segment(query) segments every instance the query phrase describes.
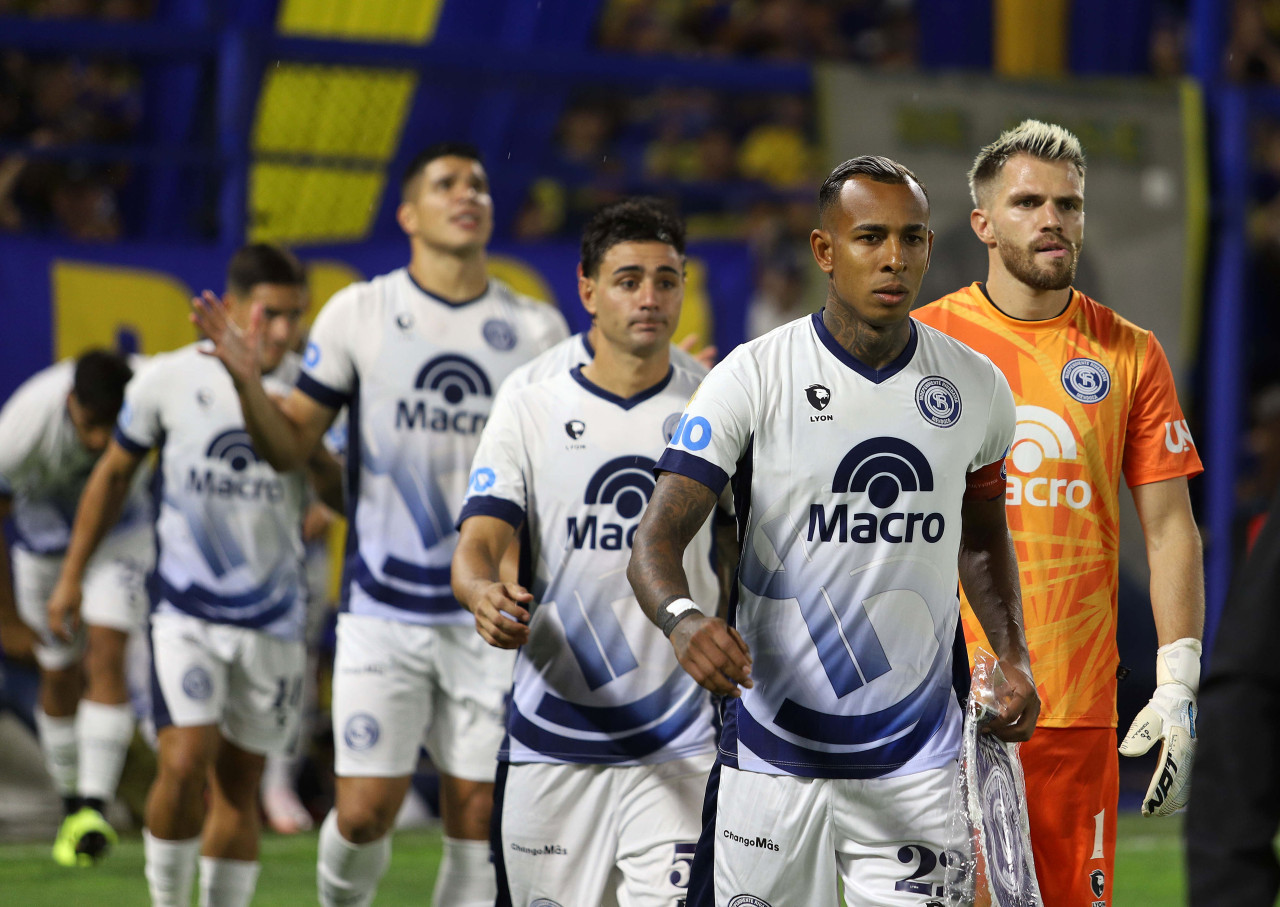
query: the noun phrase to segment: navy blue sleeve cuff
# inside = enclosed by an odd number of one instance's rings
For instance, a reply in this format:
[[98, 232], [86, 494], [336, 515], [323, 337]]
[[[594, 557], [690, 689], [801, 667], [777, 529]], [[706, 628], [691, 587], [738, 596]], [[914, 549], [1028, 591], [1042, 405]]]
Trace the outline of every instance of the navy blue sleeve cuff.
[[471, 516], [490, 516], [499, 518], [510, 524], [517, 529], [521, 526], [525, 519], [525, 512], [523, 508], [508, 500], [491, 496], [479, 496], [470, 498], [466, 501], [454, 527], [460, 530], [463, 522]]
[[718, 466], [686, 452], [669, 448], [661, 456], [655, 468], [655, 473], [663, 471], [679, 474], [705, 485], [719, 497], [729, 479], [728, 474]]
[[319, 382], [306, 373], [301, 373], [296, 384], [297, 389], [326, 407], [337, 410], [349, 403], [349, 395], [335, 390]]
[[133, 455], [140, 456], [146, 454], [151, 448], [147, 445], [141, 444], [131, 439], [127, 436], [117, 427], [114, 433], [114, 438], [120, 446]]

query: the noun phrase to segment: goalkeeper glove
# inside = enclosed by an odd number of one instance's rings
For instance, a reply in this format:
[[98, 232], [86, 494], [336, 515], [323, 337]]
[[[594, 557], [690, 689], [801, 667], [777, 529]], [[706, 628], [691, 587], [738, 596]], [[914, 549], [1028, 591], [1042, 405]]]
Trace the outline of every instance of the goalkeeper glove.
[[1183, 638], [1157, 649], [1157, 686], [1150, 702], [1138, 714], [1119, 748], [1122, 755], [1131, 757], [1145, 754], [1158, 739], [1162, 742], [1158, 766], [1143, 801], [1142, 812], [1144, 816], [1162, 816], [1171, 814], [1185, 805], [1189, 797], [1191, 773], [1195, 749], [1196, 698], [1200, 671], [1201, 642], [1193, 638]]

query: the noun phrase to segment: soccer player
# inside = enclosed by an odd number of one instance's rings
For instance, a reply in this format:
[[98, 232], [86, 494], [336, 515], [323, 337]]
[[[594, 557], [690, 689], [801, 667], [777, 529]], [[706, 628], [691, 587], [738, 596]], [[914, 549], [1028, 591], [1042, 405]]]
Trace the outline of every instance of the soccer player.
[[[1142, 807], [1143, 815], [1165, 815], [1184, 805], [1190, 772], [1203, 617], [1203, 575], [1200, 540], [1189, 503], [1186, 479], [1202, 469], [1178, 402], [1170, 369], [1157, 338], [1071, 287], [1083, 239], [1085, 160], [1077, 137], [1059, 126], [1028, 120], [981, 150], [969, 175], [973, 204], [971, 227], [989, 251], [989, 277], [919, 310], [914, 315], [989, 356], [1008, 378], [1017, 404], [1018, 423], [1007, 486], [1010, 523], [1018, 554], [1029, 645], [1043, 706], [1036, 735], [1022, 750], [1037, 876], [1047, 904], [1091, 906], [1110, 903], [1115, 847], [1118, 780], [1116, 693], [1119, 483], [1122, 476], [1130, 487], [1143, 528], [1151, 573], [1150, 595], [1158, 637], [1157, 689], [1119, 748], [1126, 755], [1140, 755], [1162, 739], [1161, 758]], [[966, 608], [963, 625], [971, 646], [981, 642], [983, 631]]]
[[442, 143], [419, 153], [404, 176], [397, 220], [411, 243], [410, 265], [335, 294], [315, 320], [297, 388], [278, 406], [258, 388], [252, 359], [243, 354], [253, 335], [227, 329], [217, 306], [196, 313], [235, 379], [254, 445], [279, 469], [305, 460], [342, 407], [349, 407], [349, 536], [334, 674], [333, 721], [335, 738], [336, 806], [321, 826], [317, 874], [322, 904], [368, 904], [389, 861], [391, 827], [424, 744], [440, 775], [445, 847], [433, 903], [453, 905], [492, 904], [496, 888], [487, 840], [497, 753], [502, 737], [503, 698], [510, 685], [514, 654], [484, 645], [450, 589], [449, 567], [457, 536], [453, 527], [467, 486], [468, 471], [497, 388], [511, 371], [568, 336], [566, 322], [555, 308], [521, 296], [487, 274], [485, 249], [492, 230], [492, 202], [485, 170], [471, 146]]
[[[248, 905], [257, 882], [259, 825], [257, 793], [266, 752], [285, 750], [295, 731], [305, 655], [301, 638], [305, 607], [300, 530], [306, 478], [302, 472], [280, 473], [260, 459], [245, 430], [233, 382], [203, 342], [154, 357], [130, 384], [114, 438], [87, 481], [60, 576], [49, 603], [51, 620], [75, 611], [92, 556], [117, 517], [131, 480], [151, 449], [160, 450], [160, 510], [157, 516], [158, 554], [151, 580], [154, 708], [158, 740], [158, 771], [146, 806], [146, 874], [153, 905], [187, 905], [199, 853], [201, 904]], [[236, 252], [228, 266], [226, 306], [231, 318], [247, 326], [252, 318], [262, 325], [263, 342], [257, 352], [263, 385], [273, 394], [288, 392], [301, 361], [290, 349], [306, 306], [305, 274], [294, 256], [268, 245], [250, 245]], [[320, 454], [314, 463], [328, 490], [342, 482], [337, 462]]]
[[[908, 314], [929, 262], [932, 242], [926, 190], [908, 169], [888, 159], [868, 156], [844, 162], [829, 175], [819, 192], [820, 226], [810, 235], [814, 258], [829, 278], [825, 309], [739, 347], [714, 368], [691, 400], [656, 468], [662, 472], [637, 533], [628, 574], [643, 610], [668, 636], [681, 665], [706, 688], [728, 697], [689, 894], [689, 904], [836, 904], [837, 873], [849, 904], [917, 905], [941, 895], [951, 787], [956, 771], [963, 719], [952, 687], [952, 650], [959, 613], [956, 572], [974, 601], [1011, 685], [992, 727], [1003, 739], [1024, 740], [1033, 728], [1038, 705], [1021, 626], [1017, 571], [1002, 500], [1004, 455], [1013, 436], [1014, 407], [1007, 383], [990, 362], [942, 333], [915, 324]], [[704, 615], [682, 565], [687, 545], [732, 477], [742, 549], [735, 600], [728, 622]]]
[[[487, 425], [474, 464], [453, 564], [453, 587], [485, 641], [500, 648], [519, 648], [498, 783], [494, 852], [499, 878], [499, 903], [622, 904], [674, 904], [681, 898], [699, 828], [699, 797], [714, 755], [713, 713], [710, 698], [679, 666], [665, 640], [640, 611], [625, 580], [630, 538], [654, 484], [653, 464], [704, 372], [670, 364], [670, 342], [684, 295], [684, 228], [678, 217], [654, 199], [630, 199], [610, 205], [595, 214], [585, 228], [579, 270], [579, 297], [593, 319], [594, 355], [587, 363], [517, 389], [504, 390]], [[718, 590], [710, 562], [711, 528], [709, 520], [686, 551], [685, 566], [701, 601], [714, 606]], [[530, 572], [517, 583], [501, 581], [499, 564], [519, 530]]]
[[53, 858], [62, 866], [88, 865], [103, 857], [117, 836], [102, 814], [114, 795], [136, 723], [126, 678], [126, 651], [131, 633], [142, 627], [148, 605], [143, 581], [154, 554], [145, 477], [130, 488], [121, 521], [86, 568], [83, 625], [62, 639], [49, 624], [46, 604], [62, 563], [77, 502], [95, 462], [105, 448], [133, 371], [122, 357], [96, 349], [45, 369], [20, 386], [0, 413], [0, 523], [11, 516], [15, 534], [12, 550], [12, 579], [6, 571], [4, 528], [0, 525], [0, 610], [16, 615], [36, 635], [33, 651], [41, 672], [36, 725], [48, 772], [64, 803], [65, 817], [53, 847]]

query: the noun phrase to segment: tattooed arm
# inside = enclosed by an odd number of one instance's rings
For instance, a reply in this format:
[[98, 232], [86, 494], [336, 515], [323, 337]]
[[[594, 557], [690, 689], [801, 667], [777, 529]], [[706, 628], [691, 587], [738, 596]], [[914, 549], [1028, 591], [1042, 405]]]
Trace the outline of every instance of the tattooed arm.
[[[672, 619], [666, 608], [673, 603], [690, 597], [689, 586], [683, 563], [685, 550], [716, 504], [716, 495], [704, 484], [674, 473], [661, 474], [636, 534], [627, 574], [644, 614], [658, 626]], [[750, 653], [742, 637], [720, 617], [709, 617], [697, 611], [683, 612], [668, 634], [680, 665], [701, 685], [719, 695], [740, 696], [739, 686], [752, 687]]]
[[999, 660], [1009, 686], [1000, 706], [1000, 716], [988, 727], [1000, 738], [1007, 741], [1025, 741], [1031, 737], [1040, 709], [1040, 702], [1031, 672], [1029, 651], [1024, 633], [1018, 564], [1006, 520], [1005, 500], [1003, 494], [991, 501], [965, 501], [962, 507], [962, 532], [958, 563], [960, 579], [967, 597]]

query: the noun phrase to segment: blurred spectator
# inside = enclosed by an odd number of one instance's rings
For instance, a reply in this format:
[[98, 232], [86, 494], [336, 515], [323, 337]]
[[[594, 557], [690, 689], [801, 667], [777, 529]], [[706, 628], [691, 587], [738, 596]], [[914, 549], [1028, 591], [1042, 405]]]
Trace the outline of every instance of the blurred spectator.
[[[0, 141], [23, 144], [34, 150], [80, 145], [106, 145], [131, 141], [136, 134], [143, 115], [141, 75], [136, 67], [126, 61], [100, 56], [29, 54], [16, 50], [0, 51]], [[95, 165], [72, 157], [18, 153], [0, 157], [0, 231], [45, 233], [83, 241], [111, 241], [122, 234], [117, 195], [131, 176], [128, 167]], [[86, 18], [135, 21], [152, 15], [152, 0], [7, 0], [0, 9], [5, 14], [51, 19]]]
[[1226, 68], [1228, 76], [1237, 81], [1280, 83], [1280, 0], [1236, 0], [1232, 12], [1231, 32], [1226, 51]]

